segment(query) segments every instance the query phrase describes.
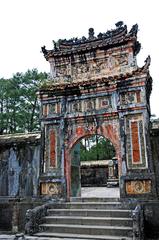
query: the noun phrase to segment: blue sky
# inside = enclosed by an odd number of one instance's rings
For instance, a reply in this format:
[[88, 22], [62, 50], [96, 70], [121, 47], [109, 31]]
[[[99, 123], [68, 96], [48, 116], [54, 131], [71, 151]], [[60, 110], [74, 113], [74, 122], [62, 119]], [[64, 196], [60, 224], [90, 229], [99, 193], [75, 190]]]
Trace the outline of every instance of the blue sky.
[[46, 45], [46, 49], [53, 49], [52, 40], [57, 40], [60, 38], [80, 37], [88, 34], [88, 28], [93, 27], [96, 34], [107, 31], [109, 29], [114, 28], [117, 21], [122, 20], [128, 27], [129, 30], [133, 24], [138, 23], [139, 29], [138, 38], [142, 45], [142, 48], [137, 58], [139, 66], [142, 66], [147, 56], [150, 55], [152, 60], [150, 68], [150, 72], [153, 79], [153, 89], [151, 97], [151, 106], [152, 114], [156, 114], [159, 118], [159, 63], [158, 59], [159, 55], [159, 28], [158, 23], [159, 21], [158, 4], [157, 0], [148, 1], [150, 0], [141, 1], [133, 0], [134, 1], [126, 0], [62, 0], [0, 0], [0, 28], [1, 34], [0, 43], [0, 77], [10, 78], [14, 72], [24, 72], [28, 69], [36, 68], [40, 71], [45, 71], [49, 72], [49, 64], [45, 60], [41, 52], [41, 46]]

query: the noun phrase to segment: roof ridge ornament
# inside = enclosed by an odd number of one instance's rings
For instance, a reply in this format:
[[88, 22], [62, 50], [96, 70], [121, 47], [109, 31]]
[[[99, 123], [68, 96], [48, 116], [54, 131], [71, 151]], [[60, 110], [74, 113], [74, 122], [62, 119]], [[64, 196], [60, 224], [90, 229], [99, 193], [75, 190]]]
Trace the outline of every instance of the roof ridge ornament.
[[128, 33], [127, 29], [127, 25], [125, 25], [123, 21], [119, 21], [115, 24], [116, 28], [107, 31], [103, 33], [99, 33], [96, 37], [94, 32], [94, 28], [89, 28], [88, 33], [88, 37], [84, 37], [84, 36], [80, 38], [76, 37], [71, 38], [67, 40], [68, 39], [60, 39], [57, 41], [53, 41], [53, 46], [54, 44], [53, 50], [47, 50], [44, 45], [41, 49], [47, 61], [50, 56], [57, 56], [63, 55], [70, 54], [81, 51], [81, 52], [85, 51], [89, 49], [93, 46], [94, 49], [100, 47], [110, 47], [121, 44], [130, 40], [134, 40], [134, 50], [135, 56], [140, 50], [140, 44], [136, 41], [137, 39], [138, 26], [137, 24], [133, 25], [130, 31]]
[[48, 51], [47, 52], [46, 47], [45, 44], [42, 48], [41, 46], [42, 53], [45, 55], [46, 55]]
[[147, 71], [149, 70], [149, 67], [151, 63], [151, 58], [149, 54], [148, 56], [145, 60], [144, 63], [145, 61], [144, 67], [143, 65], [142, 70]]
[[91, 40], [95, 38], [94, 33], [94, 28], [89, 28], [88, 33], [90, 41]]
[[128, 34], [128, 36], [135, 36], [136, 37], [139, 29], [138, 28], [138, 24], [135, 24], [135, 26], [134, 24]]
[[88, 33], [88, 38], [84, 37], [84, 36], [81, 38], [73, 38], [66, 40], [68, 39], [59, 39], [57, 42], [53, 41], [54, 46], [54, 50], [59, 50], [60, 48], [60, 46], [70, 46], [70, 47], [74, 45], [78, 45], [82, 43], [86, 43], [93, 40], [98, 40], [102, 39], [116, 37], [119, 33], [120, 35], [123, 31], [123, 35], [126, 29], [127, 29], [126, 25], [124, 25], [123, 21], [120, 21], [115, 24], [116, 25], [116, 29], [108, 30], [104, 33], [99, 33], [95, 38], [94, 28], [89, 28]]
[[124, 23], [122, 22], [124, 21], [119, 21], [115, 24], [117, 28], [122, 27]]

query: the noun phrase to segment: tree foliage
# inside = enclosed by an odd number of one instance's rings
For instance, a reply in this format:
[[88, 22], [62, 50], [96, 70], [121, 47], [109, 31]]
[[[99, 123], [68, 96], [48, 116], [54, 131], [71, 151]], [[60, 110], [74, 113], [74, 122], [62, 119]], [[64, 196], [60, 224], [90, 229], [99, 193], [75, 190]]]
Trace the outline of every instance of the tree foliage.
[[80, 160], [83, 161], [100, 160], [105, 160], [112, 159], [115, 155], [115, 151], [114, 147], [111, 142], [103, 137], [98, 135], [94, 135], [93, 137], [85, 139], [82, 139], [84, 140], [80, 142]]
[[40, 84], [44, 82], [47, 77], [47, 74], [42, 72], [38, 73], [38, 69], [29, 70], [24, 73], [15, 73], [11, 79], [7, 79], [1, 78], [0, 81], [0, 134], [12, 133], [23, 132], [30, 132], [34, 131], [39, 130], [39, 102], [36, 94], [38, 90]]

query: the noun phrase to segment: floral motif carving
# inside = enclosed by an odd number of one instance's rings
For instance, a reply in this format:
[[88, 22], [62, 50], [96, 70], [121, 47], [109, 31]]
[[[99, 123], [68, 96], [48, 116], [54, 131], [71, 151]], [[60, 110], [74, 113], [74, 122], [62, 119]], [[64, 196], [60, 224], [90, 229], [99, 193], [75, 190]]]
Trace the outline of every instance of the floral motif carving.
[[151, 180], [139, 180], [135, 181], [131, 180], [133, 181], [127, 181], [126, 184], [126, 190], [127, 194], [141, 194], [150, 193], [151, 191]]
[[61, 193], [61, 185], [58, 183], [54, 183], [50, 182], [48, 183], [43, 182], [45, 183], [41, 183], [41, 194], [43, 195], [47, 195], [51, 196], [55, 195], [54, 196], [62, 194]]

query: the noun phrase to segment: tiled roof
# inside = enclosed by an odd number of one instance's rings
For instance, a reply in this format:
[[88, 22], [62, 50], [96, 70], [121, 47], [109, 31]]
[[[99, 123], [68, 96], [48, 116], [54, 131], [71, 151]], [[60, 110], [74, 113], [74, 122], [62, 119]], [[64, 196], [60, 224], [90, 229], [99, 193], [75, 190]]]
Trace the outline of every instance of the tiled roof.
[[0, 135], [0, 143], [1, 145], [6, 144], [22, 143], [31, 142], [36, 143], [34, 142], [39, 142], [41, 137], [41, 136], [40, 132], [35, 132], [33, 133], [24, 133], [8, 134]]
[[68, 39], [70, 40], [63, 39], [63, 40], [59, 39], [57, 42], [53, 41], [54, 43], [54, 49], [52, 50], [46, 50], [45, 46], [42, 47], [42, 51], [47, 61], [50, 57], [57, 57], [62, 55], [67, 56], [65, 55], [70, 55], [74, 53], [79, 53], [88, 51], [99, 48], [104, 49], [112, 48], [112, 47], [121, 45], [128, 41], [133, 40], [135, 41], [134, 48], [135, 46], [134, 52], [138, 53], [140, 49], [140, 45], [137, 41], [138, 24], [133, 25], [130, 31], [128, 33], [127, 30], [127, 26], [122, 24], [124, 23], [123, 22], [119, 22], [117, 23], [116, 24], [116, 29], [111, 30], [106, 32], [107, 33], [99, 33], [95, 38], [94, 33], [94, 29], [92, 28], [89, 29], [89, 38], [83, 37], [79, 39], [77, 38]]

